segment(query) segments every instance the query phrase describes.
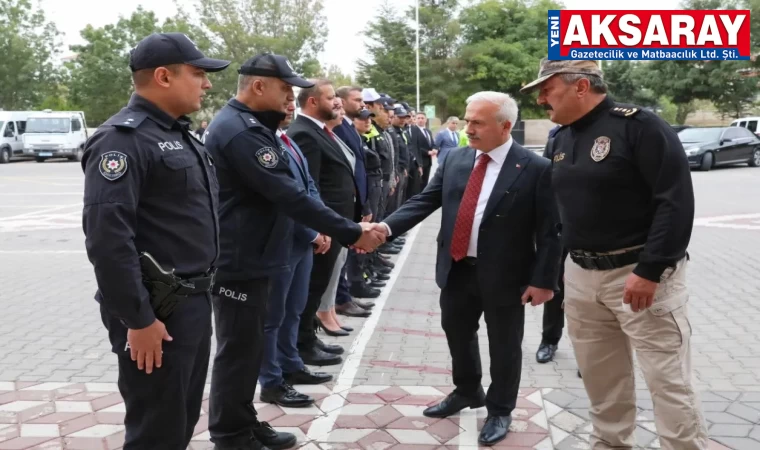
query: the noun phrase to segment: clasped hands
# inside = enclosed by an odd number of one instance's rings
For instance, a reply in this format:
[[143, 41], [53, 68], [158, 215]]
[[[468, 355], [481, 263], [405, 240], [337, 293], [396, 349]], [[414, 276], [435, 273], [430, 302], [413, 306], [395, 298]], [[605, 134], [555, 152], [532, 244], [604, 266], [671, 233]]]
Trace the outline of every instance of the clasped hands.
[[359, 253], [369, 253], [374, 251], [378, 247], [386, 242], [387, 236], [387, 229], [384, 225], [377, 223], [363, 222], [359, 224], [362, 228], [363, 232], [361, 237], [351, 247]]

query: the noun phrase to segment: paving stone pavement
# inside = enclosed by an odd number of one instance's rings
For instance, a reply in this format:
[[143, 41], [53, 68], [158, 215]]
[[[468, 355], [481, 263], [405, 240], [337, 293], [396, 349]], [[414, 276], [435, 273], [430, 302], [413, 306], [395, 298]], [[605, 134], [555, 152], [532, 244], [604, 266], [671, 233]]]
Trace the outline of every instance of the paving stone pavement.
[[[95, 288], [92, 271], [84, 250], [81, 228], [81, 171], [76, 163], [19, 163], [3, 166], [0, 175], [0, 344], [0, 448], [119, 448], [123, 438], [123, 405], [116, 389], [116, 364], [92, 298]], [[295, 432], [306, 449], [464, 448], [477, 446], [477, 429], [485, 411], [465, 411], [459, 416], [434, 423], [420, 415], [421, 408], [436, 401], [451, 390], [450, 362], [446, 341], [441, 330], [437, 288], [433, 278], [435, 243], [439, 217], [436, 213], [417, 229], [391, 290], [378, 301], [378, 311], [369, 319], [345, 319], [356, 331], [346, 338], [321, 337], [326, 341], [343, 344], [348, 349], [347, 364], [323, 368], [339, 377], [334, 385], [298, 387], [319, 399], [316, 407], [301, 411], [259, 404], [262, 416], [281, 429]], [[693, 174], [697, 196], [697, 220], [690, 250], [689, 274], [694, 373], [715, 448], [760, 449], [760, 351], [757, 347], [759, 328], [760, 208], [740, 194], [760, 191], [760, 169], [732, 168]], [[588, 404], [567, 337], [563, 337], [555, 362], [537, 365], [534, 355], [540, 340], [542, 307], [528, 307], [523, 354], [523, 376], [511, 441], [503, 442], [501, 448], [588, 449]], [[637, 441], [641, 448], [658, 448], [651, 400], [639, 372], [637, 378], [638, 416]], [[488, 386], [488, 339], [481, 321], [480, 339], [484, 373], [484, 385]], [[210, 448], [202, 418], [191, 448]]]

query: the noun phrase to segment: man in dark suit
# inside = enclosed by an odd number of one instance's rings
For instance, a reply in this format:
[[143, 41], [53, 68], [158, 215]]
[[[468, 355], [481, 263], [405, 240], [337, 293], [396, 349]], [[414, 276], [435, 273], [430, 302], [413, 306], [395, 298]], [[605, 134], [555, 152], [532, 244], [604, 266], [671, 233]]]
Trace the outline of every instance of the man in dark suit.
[[432, 164], [432, 157], [430, 153], [434, 150], [434, 139], [431, 131], [426, 127], [427, 119], [426, 115], [419, 111], [416, 116], [416, 124], [410, 128], [411, 140], [410, 146], [414, 147], [420, 159], [422, 169], [422, 173], [420, 183], [420, 191], [424, 190], [429, 181]]
[[[406, 232], [442, 206], [442, 221], [438, 241], [436, 281], [441, 289], [442, 327], [446, 335], [453, 362], [453, 378], [456, 389], [440, 403], [425, 410], [427, 417], [446, 417], [466, 408], [488, 407], [488, 416], [478, 439], [482, 445], [493, 445], [506, 437], [517, 398], [521, 372], [524, 306], [529, 300], [535, 306], [550, 300], [556, 288], [561, 251], [556, 225], [558, 216], [551, 188], [551, 163], [514, 142], [509, 134], [517, 117], [517, 104], [506, 93], [483, 92], [469, 98], [466, 112], [467, 132], [471, 146], [450, 151], [425, 190], [375, 227], [387, 233], [390, 239]], [[483, 313], [488, 327], [491, 382], [487, 397], [481, 385], [482, 375], [477, 334], [479, 319]]]
[[[361, 206], [359, 192], [354, 173], [354, 163], [348, 158], [333, 132], [327, 128], [325, 123], [337, 117], [334, 107], [335, 91], [330, 80], [312, 80], [315, 85], [311, 88], [304, 88], [299, 92], [298, 99], [301, 111], [288, 130], [287, 134], [301, 149], [308, 162], [309, 170], [324, 204], [345, 218], [359, 222], [361, 218]], [[326, 292], [332, 272], [342, 247], [333, 244], [327, 253], [314, 256], [307, 304], [301, 316], [298, 341], [299, 352], [304, 362], [311, 365], [333, 365], [342, 363], [342, 357], [327, 353], [317, 347], [316, 343], [315, 316], [319, 308], [322, 296]]]
[[[314, 403], [314, 399], [294, 389], [293, 384], [318, 384], [331, 381], [332, 375], [319, 372], [312, 372], [305, 366], [298, 353], [297, 346], [297, 339], [300, 317], [305, 307], [308, 296], [308, 289], [314, 253], [321, 254], [326, 253], [332, 245], [331, 238], [315, 231], [297, 221], [293, 226], [292, 246], [288, 265], [290, 270], [272, 275], [266, 311], [267, 316], [264, 326], [264, 352], [259, 378], [261, 388], [260, 397], [263, 402], [276, 404], [287, 407], [305, 407]], [[280, 128], [277, 132], [278, 141], [296, 182], [314, 198], [320, 200], [319, 194], [309, 173], [307, 162], [298, 146], [280, 130], [292, 123], [295, 106], [294, 101], [287, 111], [287, 116], [280, 124]]]
[[443, 163], [450, 151], [460, 147], [460, 133], [458, 130], [459, 119], [455, 116], [450, 116], [446, 122], [446, 128], [441, 129], [436, 136], [434, 145], [437, 150], [436, 154], [439, 165]]

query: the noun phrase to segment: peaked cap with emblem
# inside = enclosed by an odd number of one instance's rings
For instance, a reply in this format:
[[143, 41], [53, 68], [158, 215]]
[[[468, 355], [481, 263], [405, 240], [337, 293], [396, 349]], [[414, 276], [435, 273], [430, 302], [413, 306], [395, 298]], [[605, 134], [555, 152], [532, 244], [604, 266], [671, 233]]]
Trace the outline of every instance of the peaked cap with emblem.
[[520, 88], [520, 92], [525, 93], [532, 91], [545, 81], [557, 74], [569, 74], [592, 75], [602, 78], [603, 74], [598, 65], [597, 61], [591, 60], [550, 60], [547, 58], [542, 58], [537, 78], [533, 81]]
[[134, 72], [145, 69], [150, 69], [177, 64], [185, 64], [203, 69], [207, 72], [217, 72], [225, 69], [230, 65], [230, 61], [208, 58], [199, 50], [194, 42], [186, 35], [182, 33], [154, 33], [141, 40], [130, 52], [130, 69]]
[[239, 68], [238, 73], [242, 75], [260, 76], [267, 77], [278, 78], [294, 86], [302, 88], [310, 88], [314, 86], [314, 83], [308, 81], [295, 72], [293, 67], [286, 57], [268, 52], [264, 52], [249, 59]]

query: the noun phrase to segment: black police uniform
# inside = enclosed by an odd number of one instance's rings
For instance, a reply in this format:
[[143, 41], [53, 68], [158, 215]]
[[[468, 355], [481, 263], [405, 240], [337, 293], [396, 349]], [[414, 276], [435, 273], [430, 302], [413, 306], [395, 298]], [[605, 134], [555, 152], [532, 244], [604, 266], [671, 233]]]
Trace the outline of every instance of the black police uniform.
[[[118, 385], [126, 406], [126, 436], [124, 449], [185, 449], [189, 443], [199, 416], [208, 367], [211, 335], [210, 276], [218, 254], [217, 182], [211, 157], [189, 131], [189, 121], [176, 120], [142, 97], [134, 94], [126, 107], [103, 124], [86, 144], [82, 162], [85, 177], [83, 223], [88, 256], [93, 265], [98, 286], [96, 298], [100, 305], [102, 321], [108, 330], [113, 352], [118, 356], [119, 377]], [[127, 329], [142, 329], [152, 324], [156, 318], [150, 303], [149, 292], [143, 284], [138, 254], [147, 251], [166, 269], [175, 269], [177, 276], [197, 281], [196, 289], [188, 290], [171, 316], [164, 321], [168, 333], [174, 340], [162, 342], [163, 364], [151, 374], [139, 370], [127, 346]]]
[[[553, 359], [554, 353], [562, 336], [564, 327], [565, 320], [563, 307], [564, 295], [564, 262], [567, 255], [567, 250], [564, 250], [561, 262], [558, 283], [559, 289], [555, 294], [552, 300], [544, 304], [542, 327], [542, 341], [537, 354], [537, 359], [541, 362], [547, 362]], [[557, 126], [549, 131], [549, 137], [543, 155], [546, 158], [552, 160], [553, 156], [555, 137], [561, 126]], [[542, 348], [545, 346], [553, 346], [549, 348]]]
[[409, 185], [409, 181], [412, 169], [411, 156], [408, 147], [408, 139], [405, 134], [405, 129], [402, 127], [397, 127], [393, 126], [392, 129], [395, 135], [396, 141], [399, 151], [399, 155], [398, 172], [400, 181], [397, 190], [395, 209], [397, 209], [406, 201], [406, 192]]
[[[563, 126], [555, 136], [553, 156], [553, 185], [561, 217], [563, 245], [576, 263], [585, 268], [610, 269], [636, 263], [633, 274], [658, 283], [663, 272], [685, 257], [690, 238], [694, 214], [694, 198], [688, 161], [677, 135], [667, 123], [654, 113], [633, 105], [617, 104], [607, 97], [589, 113], [569, 126]], [[607, 252], [644, 245], [643, 249], [603, 258], [585, 257], [576, 251]]]
[[361, 227], [339, 215], [314, 198], [295, 180], [286, 160], [289, 156], [281, 149], [275, 133], [286, 114], [278, 112], [256, 112], [236, 99], [231, 99], [208, 126], [205, 143], [215, 160], [220, 186], [220, 231], [221, 246], [216, 283], [212, 293], [217, 344], [211, 383], [209, 429], [212, 441], [221, 446], [243, 445], [252, 438], [259, 424], [252, 404], [263, 353], [265, 311], [270, 275], [287, 270], [293, 236], [292, 218], [319, 232], [334, 238], [333, 245], [350, 246], [362, 236]]

